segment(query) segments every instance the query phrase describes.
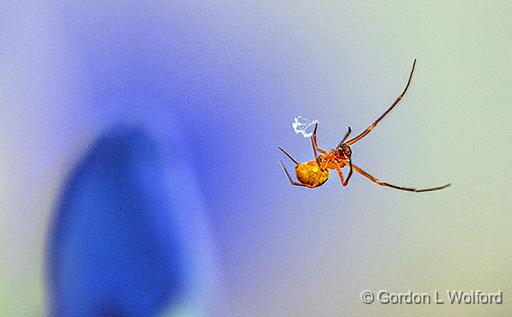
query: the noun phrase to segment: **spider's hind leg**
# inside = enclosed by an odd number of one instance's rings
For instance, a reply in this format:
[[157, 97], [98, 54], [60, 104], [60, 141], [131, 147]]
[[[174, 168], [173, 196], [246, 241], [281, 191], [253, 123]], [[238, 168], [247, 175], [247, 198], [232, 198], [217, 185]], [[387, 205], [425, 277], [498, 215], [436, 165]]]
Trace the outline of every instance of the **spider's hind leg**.
[[373, 182], [381, 186], [388, 187], [400, 190], [412, 192], [427, 192], [431, 191], [440, 190], [448, 187], [452, 184], [446, 184], [441, 186], [429, 188], [426, 188], [422, 189], [405, 187], [394, 185], [380, 180], [371, 175], [355, 165], [352, 165], [354, 170], [358, 173], [364, 176]]
[[283, 148], [279, 147], [277, 148], [284, 153], [289, 159], [295, 163], [295, 165], [299, 165], [299, 162], [293, 158], [290, 154], [286, 152]]

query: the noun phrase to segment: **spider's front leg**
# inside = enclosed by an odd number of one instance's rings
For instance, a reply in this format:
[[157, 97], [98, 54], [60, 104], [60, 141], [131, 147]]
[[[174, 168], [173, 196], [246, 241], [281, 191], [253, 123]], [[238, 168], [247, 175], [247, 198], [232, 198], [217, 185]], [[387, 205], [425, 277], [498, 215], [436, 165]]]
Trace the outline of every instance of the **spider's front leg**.
[[348, 130], [343, 138], [338, 145], [338, 147], [341, 147], [342, 145], [350, 135], [352, 131], [350, 126], [349, 125]]
[[349, 125], [348, 130], [340, 143], [340, 144], [343, 143], [344, 143], [351, 133], [351, 128]]
[[400, 94], [386, 111], [377, 119], [365, 130], [360, 134], [352, 139], [347, 141], [346, 144], [351, 145], [352, 145], [363, 138], [372, 131], [387, 114], [402, 100], [410, 85], [414, 71], [416, 63], [416, 59], [414, 59], [412, 67], [405, 87], [401, 94]]
[[340, 179], [341, 183], [343, 186], [347, 186], [350, 178], [351, 178], [353, 171], [352, 163], [350, 159], [348, 161], [349, 168], [349, 172], [347, 178], [345, 179], [342, 172], [341, 168], [338, 166], [335, 168], [337, 172]]

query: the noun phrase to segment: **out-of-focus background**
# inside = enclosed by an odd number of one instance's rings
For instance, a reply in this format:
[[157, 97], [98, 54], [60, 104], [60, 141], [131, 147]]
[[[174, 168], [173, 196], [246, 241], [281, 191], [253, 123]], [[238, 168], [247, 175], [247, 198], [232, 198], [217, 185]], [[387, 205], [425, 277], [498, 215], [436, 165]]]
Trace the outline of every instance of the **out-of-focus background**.
[[[377, 2], [362, 4], [356, 1], [292, 2], [142, 2], [21, 2], [4, 0], [0, 5], [0, 316], [43, 316], [47, 313], [46, 246], [51, 221], [65, 178], [98, 135], [115, 124], [126, 123], [144, 127], [158, 139], [190, 173], [178, 181], [191, 188], [191, 199], [202, 208], [201, 230], [208, 231], [209, 240], [197, 242], [208, 247], [215, 259], [205, 265], [204, 271], [215, 275], [215, 289], [194, 314], [211, 316], [507, 316], [512, 313], [512, 258], [510, 178], [511, 141], [512, 5], [507, 1], [478, 2], [472, 1]], [[349, 125], [357, 133], [365, 128], [386, 109], [403, 88], [414, 57], [418, 59], [416, 72], [406, 98], [373, 132], [353, 148], [353, 161], [377, 177], [399, 185], [427, 187], [451, 182], [453, 187], [437, 192], [417, 194], [382, 188], [355, 174], [345, 189], [335, 177], [317, 190], [291, 187], [278, 165], [280, 145], [301, 161], [312, 159], [309, 141], [292, 133], [291, 120], [298, 114], [320, 121], [318, 135], [319, 145], [327, 149], [337, 144]], [[503, 290], [503, 305], [362, 305], [359, 295], [363, 289], [428, 292], [454, 289], [492, 291]]]

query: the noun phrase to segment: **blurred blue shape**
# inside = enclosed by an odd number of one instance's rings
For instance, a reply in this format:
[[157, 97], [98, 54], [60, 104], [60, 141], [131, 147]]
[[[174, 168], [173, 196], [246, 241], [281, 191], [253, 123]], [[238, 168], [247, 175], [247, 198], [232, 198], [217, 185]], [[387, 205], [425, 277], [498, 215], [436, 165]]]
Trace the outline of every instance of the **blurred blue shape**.
[[169, 181], [158, 143], [142, 129], [119, 126], [108, 131], [98, 139], [80, 163], [75, 167], [67, 181], [51, 229], [48, 250], [48, 264], [50, 288], [50, 311], [52, 316], [155, 316], [171, 305], [179, 303], [187, 287], [187, 265], [186, 248], [180, 240], [183, 233], [174, 218], [176, 210], [169, 198]]

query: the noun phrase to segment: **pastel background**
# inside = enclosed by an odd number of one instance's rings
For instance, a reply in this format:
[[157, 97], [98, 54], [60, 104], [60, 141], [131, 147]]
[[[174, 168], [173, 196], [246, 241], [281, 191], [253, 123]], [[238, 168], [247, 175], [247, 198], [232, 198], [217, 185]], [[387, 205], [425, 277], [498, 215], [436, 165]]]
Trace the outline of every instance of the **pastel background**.
[[[126, 123], [144, 127], [171, 152], [184, 176], [175, 181], [189, 187], [185, 198], [202, 213], [187, 225], [209, 239], [199, 241], [192, 253], [212, 252], [210, 261], [198, 261], [206, 280], [196, 280], [198, 291], [189, 294], [200, 308], [186, 313], [205, 316], [509, 316], [512, 312], [512, 217], [510, 189], [512, 74], [512, 6], [508, 1], [340, 2], [200, 1], [104, 2], [24, 2], [0, 1], [0, 316], [45, 316], [47, 299], [45, 251], [51, 219], [66, 176], [96, 137], [115, 124]], [[349, 126], [358, 133], [379, 116], [401, 91], [414, 58], [419, 62], [407, 97], [383, 123], [353, 148], [353, 160], [373, 175], [400, 185], [431, 186], [452, 182], [452, 188], [437, 192], [417, 194], [384, 189], [355, 174], [348, 187], [342, 188], [336, 177], [317, 190], [290, 187], [277, 162], [285, 157], [276, 150], [281, 145], [301, 161], [312, 159], [309, 141], [292, 133], [291, 122], [297, 113], [320, 121], [318, 140], [325, 149], [335, 145]], [[427, 292], [450, 289], [503, 290], [503, 305], [363, 305], [358, 296], [363, 289]]]

